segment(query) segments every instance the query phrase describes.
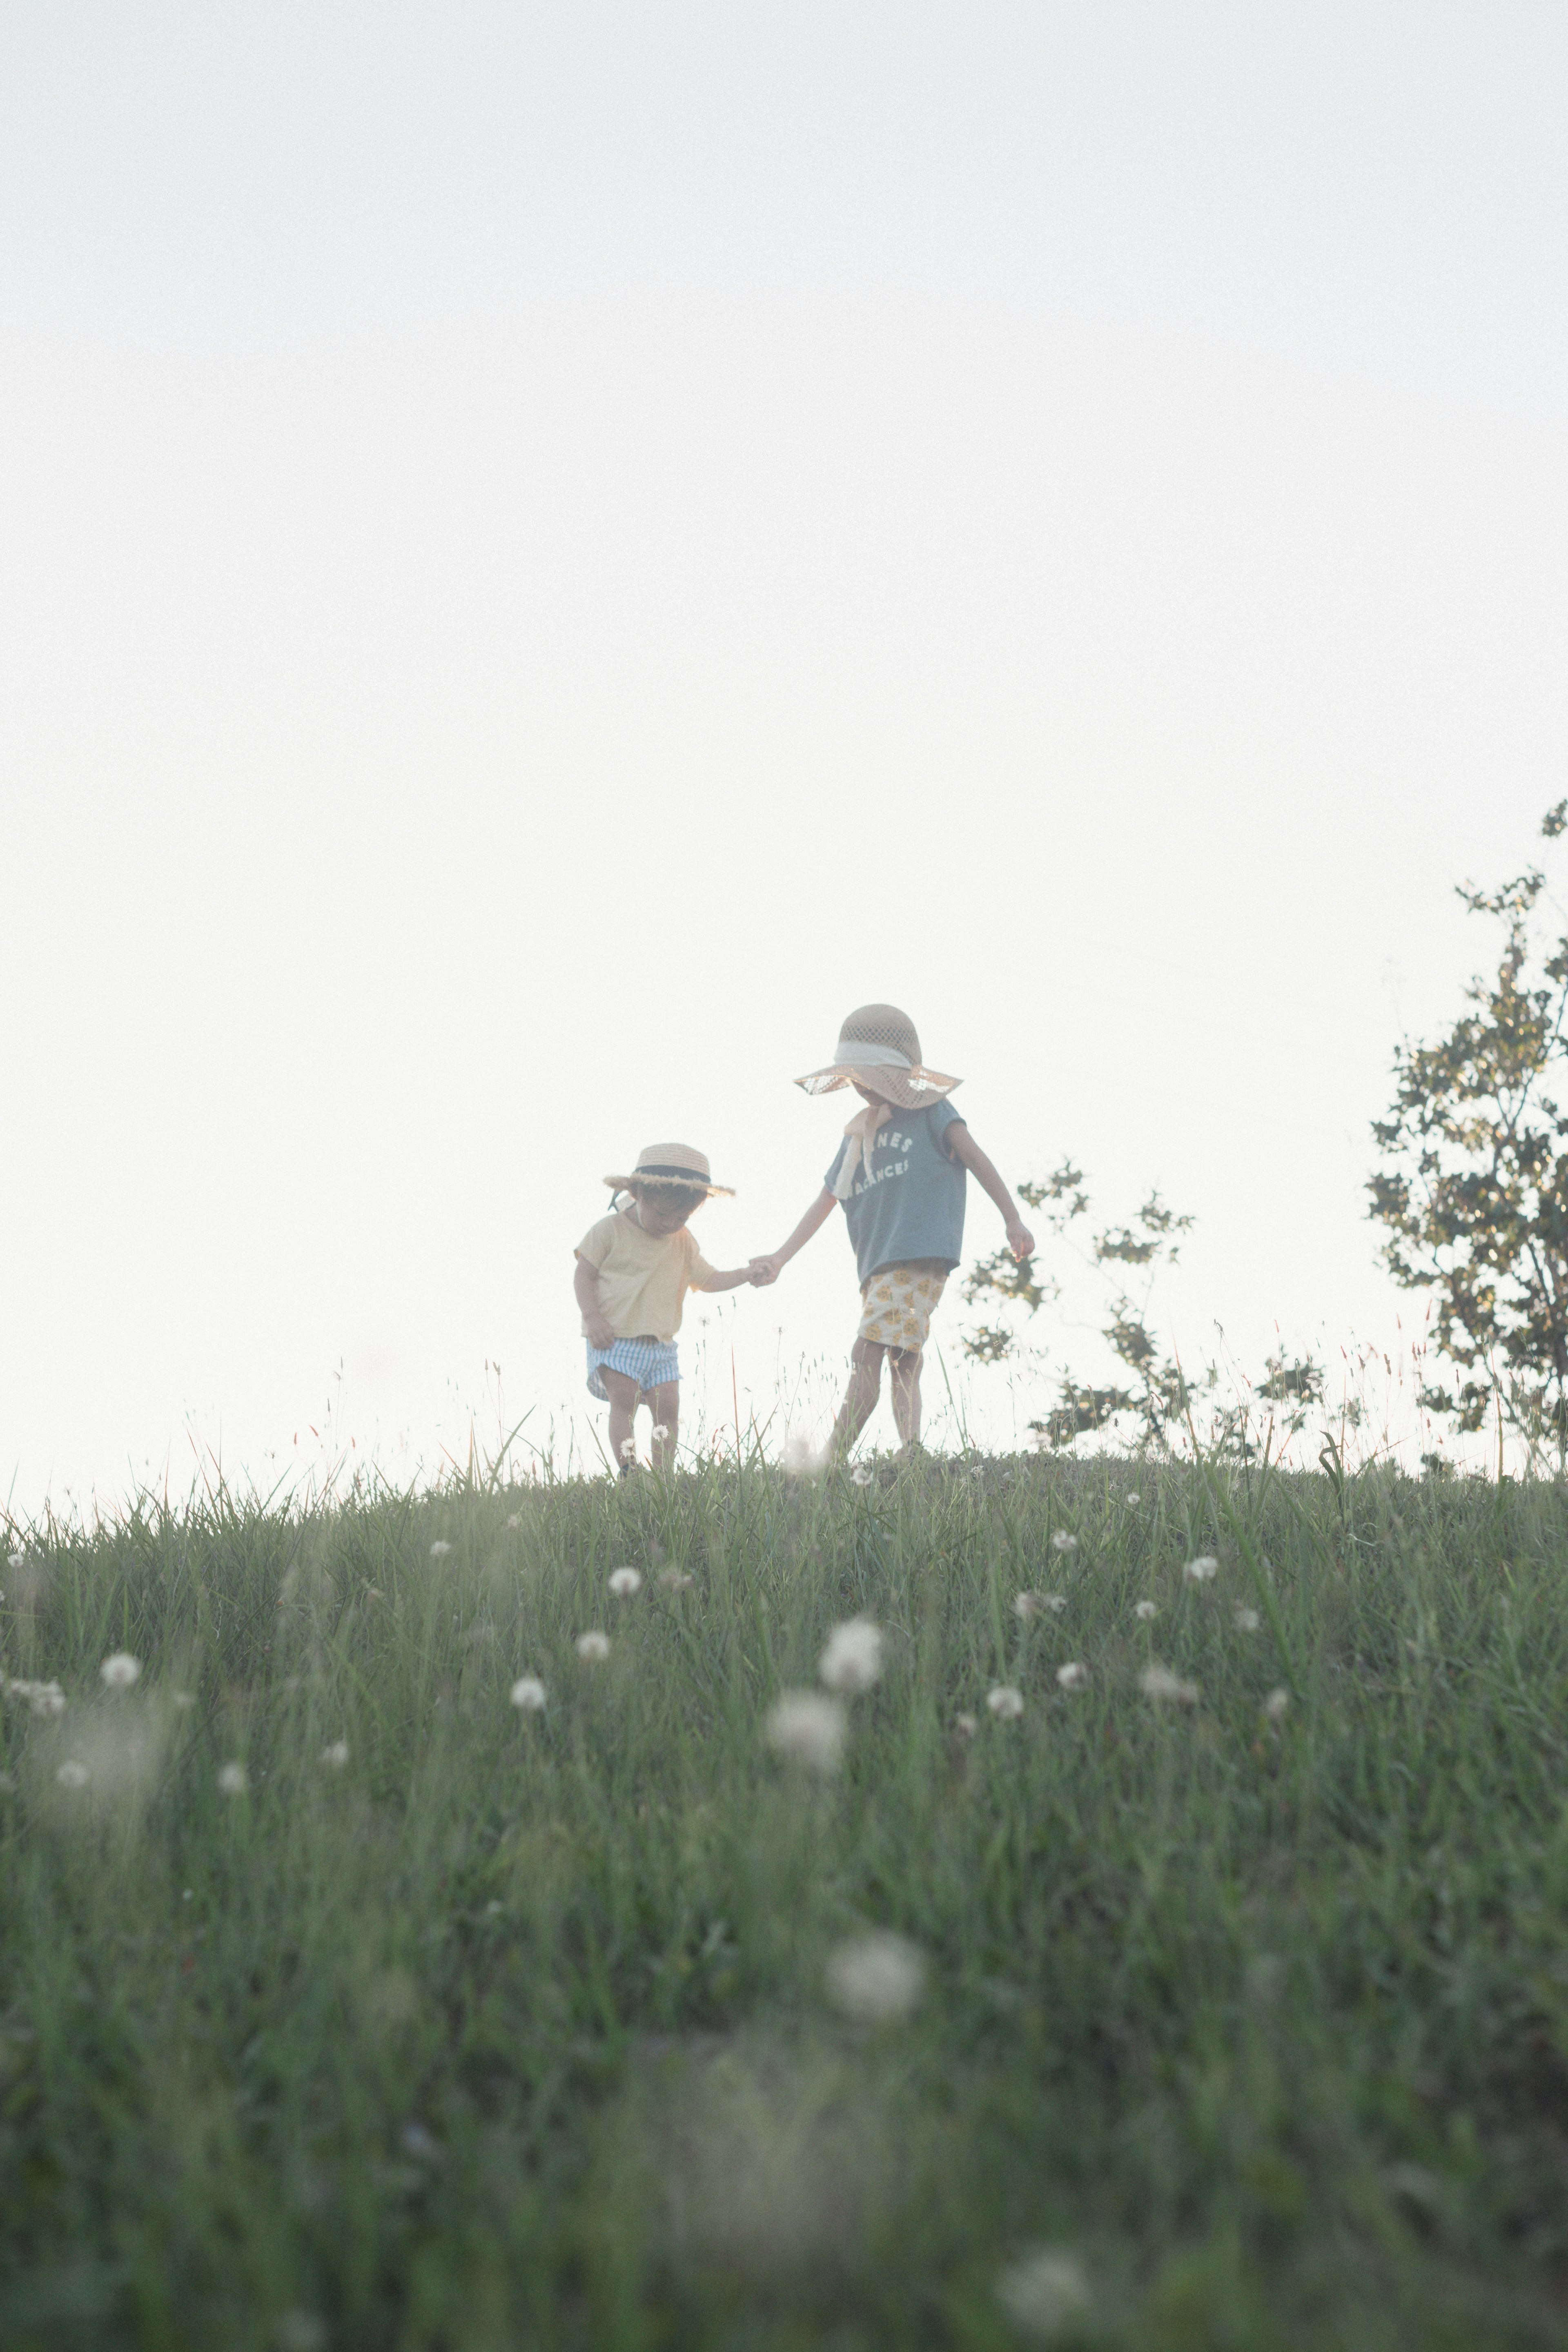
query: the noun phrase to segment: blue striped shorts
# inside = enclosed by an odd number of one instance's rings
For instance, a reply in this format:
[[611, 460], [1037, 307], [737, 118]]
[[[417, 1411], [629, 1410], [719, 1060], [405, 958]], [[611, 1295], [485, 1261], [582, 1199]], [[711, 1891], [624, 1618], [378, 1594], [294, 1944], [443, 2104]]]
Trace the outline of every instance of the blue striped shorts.
[[617, 1338], [609, 1349], [587, 1348], [588, 1390], [599, 1401], [608, 1402], [608, 1393], [602, 1381], [601, 1368], [605, 1366], [637, 1381], [643, 1392], [679, 1380], [679, 1354], [677, 1342], [640, 1338]]

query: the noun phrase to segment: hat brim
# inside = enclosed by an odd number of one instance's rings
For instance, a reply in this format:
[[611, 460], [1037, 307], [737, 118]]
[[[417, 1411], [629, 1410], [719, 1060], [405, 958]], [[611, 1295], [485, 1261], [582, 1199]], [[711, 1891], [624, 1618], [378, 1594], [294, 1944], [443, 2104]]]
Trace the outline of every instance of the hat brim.
[[917, 1109], [946, 1096], [963, 1081], [917, 1064], [910, 1066], [836, 1062], [794, 1081], [810, 1095], [821, 1095], [858, 1082], [900, 1108]]
[[689, 1176], [677, 1177], [635, 1171], [628, 1173], [606, 1175], [602, 1181], [615, 1192], [626, 1191], [634, 1187], [677, 1192], [700, 1192], [709, 1197], [735, 1197], [733, 1189], [714, 1183], [694, 1173]]

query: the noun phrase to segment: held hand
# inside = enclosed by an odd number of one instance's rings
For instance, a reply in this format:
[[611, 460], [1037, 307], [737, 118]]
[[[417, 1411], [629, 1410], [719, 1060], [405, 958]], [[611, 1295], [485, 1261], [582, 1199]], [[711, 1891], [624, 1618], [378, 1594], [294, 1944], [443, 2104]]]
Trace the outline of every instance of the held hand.
[[585, 1333], [590, 1342], [596, 1349], [606, 1349], [613, 1346], [616, 1336], [611, 1324], [602, 1313], [590, 1312], [584, 1316]]
[[1029, 1230], [1015, 1218], [1007, 1223], [1005, 1233], [1006, 1243], [1016, 1260], [1020, 1262], [1034, 1255], [1036, 1246], [1034, 1237]]
[[766, 1286], [776, 1281], [782, 1269], [782, 1262], [777, 1253], [761, 1257], [753, 1257], [750, 1263], [749, 1277], [753, 1286]]

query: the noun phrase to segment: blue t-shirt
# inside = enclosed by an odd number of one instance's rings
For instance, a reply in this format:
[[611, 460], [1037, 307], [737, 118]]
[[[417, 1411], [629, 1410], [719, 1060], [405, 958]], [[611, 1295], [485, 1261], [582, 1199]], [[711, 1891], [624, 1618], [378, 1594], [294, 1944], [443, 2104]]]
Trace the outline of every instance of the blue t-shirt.
[[[915, 1112], [895, 1108], [878, 1132], [868, 1169], [863, 1163], [844, 1205], [861, 1284], [887, 1265], [923, 1259], [940, 1262], [951, 1270], [961, 1262], [966, 1192], [966, 1169], [947, 1157], [942, 1141], [949, 1126], [963, 1119], [945, 1097]], [[831, 1191], [850, 1142], [845, 1137], [823, 1181]]]

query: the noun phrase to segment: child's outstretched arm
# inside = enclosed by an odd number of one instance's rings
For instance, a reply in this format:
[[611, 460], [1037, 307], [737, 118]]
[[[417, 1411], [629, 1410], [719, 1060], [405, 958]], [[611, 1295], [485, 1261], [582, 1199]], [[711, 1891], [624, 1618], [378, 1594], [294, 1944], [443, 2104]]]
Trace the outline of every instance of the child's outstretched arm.
[[840, 1204], [831, 1190], [825, 1186], [785, 1243], [774, 1253], [751, 1260], [750, 1279], [761, 1287], [774, 1282], [783, 1267], [820, 1229]]
[[710, 1272], [700, 1286], [705, 1292], [724, 1291], [753, 1280], [752, 1269], [749, 1265], [733, 1270]]
[[942, 1139], [949, 1155], [972, 1172], [1002, 1213], [1005, 1221], [1006, 1243], [1017, 1261], [1033, 1255], [1036, 1244], [1031, 1232], [1023, 1224], [1016, 1203], [998, 1171], [974, 1140], [966, 1124], [955, 1119], [950, 1125]]
[[613, 1328], [603, 1314], [599, 1305], [595, 1269], [579, 1255], [575, 1259], [574, 1279], [574, 1294], [584, 1317], [586, 1336], [594, 1348], [605, 1349], [613, 1346], [616, 1337]]

